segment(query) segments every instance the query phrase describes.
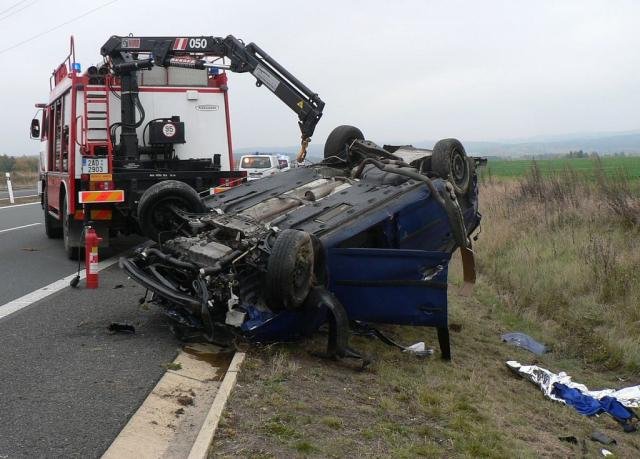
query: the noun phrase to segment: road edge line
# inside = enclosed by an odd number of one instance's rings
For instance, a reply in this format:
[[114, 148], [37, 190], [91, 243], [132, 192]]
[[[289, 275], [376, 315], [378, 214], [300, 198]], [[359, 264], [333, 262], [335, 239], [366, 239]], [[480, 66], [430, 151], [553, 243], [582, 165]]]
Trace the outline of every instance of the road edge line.
[[[76, 276], [76, 272], [51, 283], [45, 286], [35, 290], [23, 296], [8, 302], [0, 306], [0, 321], [17, 312], [69, 286], [70, 281]], [[105, 260], [99, 263], [96, 272], [98, 272], [110, 267], [118, 262], [120, 254], [114, 255], [114, 259]], [[86, 270], [82, 269], [79, 276], [82, 281], [86, 276]]]
[[20, 207], [24, 206], [38, 204], [42, 204], [38, 201], [33, 201], [35, 202], [17, 204], [5, 206], [1, 206], [0, 209], [4, 209]]
[[220, 386], [209, 411], [198, 434], [189, 454], [187, 459], [206, 459], [207, 457], [223, 411], [227, 401], [236, 382], [238, 373], [246, 355], [244, 352], [236, 352], [232, 360]]

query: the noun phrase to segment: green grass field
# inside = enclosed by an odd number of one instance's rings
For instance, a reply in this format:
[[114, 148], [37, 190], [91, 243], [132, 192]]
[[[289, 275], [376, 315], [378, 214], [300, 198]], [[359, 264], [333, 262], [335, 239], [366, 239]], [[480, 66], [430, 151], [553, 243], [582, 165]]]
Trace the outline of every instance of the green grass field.
[[[507, 159], [501, 160], [490, 159], [485, 167], [480, 168], [480, 177], [487, 179], [508, 179], [521, 177], [530, 170], [534, 161], [522, 159], [512, 160]], [[548, 175], [561, 172], [567, 168], [570, 168], [579, 173], [593, 178], [595, 176], [594, 172], [597, 167], [597, 160], [589, 158], [564, 158], [560, 159], [544, 159], [535, 161], [540, 169], [543, 175]], [[602, 157], [600, 160], [603, 169], [607, 175], [613, 175], [622, 171], [630, 178], [640, 178], [640, 156], [632, 156], [628, 157]]]

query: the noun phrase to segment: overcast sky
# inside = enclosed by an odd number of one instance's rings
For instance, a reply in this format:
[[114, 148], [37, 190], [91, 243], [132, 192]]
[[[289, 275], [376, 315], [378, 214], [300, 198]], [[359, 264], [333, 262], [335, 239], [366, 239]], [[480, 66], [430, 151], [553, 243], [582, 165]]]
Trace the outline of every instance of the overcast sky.
[[[634, 130], [639, 128], [640, 86], [640, 1], [333, 1], [264, 1], [168, 0], [118, 1], [28, 43], [9, 48], [99, 6], [109, 0], [28, 0], [0, 15], [0, 109], [0, 153], [31, 154], [38, 152], [38, 143], [28, 139], [28, 124], [34, 113], [34, 103], [48, 101], [49, 76], [68, 51], [69, 35], [75, 35], [77, 60], [85, 67], [100, 60], [99, 48], [112, 35], [234, 35], [248, 42], [255, 41], [327, 102], [324, 114], [312, 142], [323, 143], [329, 131], [341, 123], [359, 126], [367, 138], [382, 142], [407, 142], [452, 137], [468, 140], [512, 139], [573, 133]], [[249, 74], [231, 74], [229, 83], [234, 146], [241, 147], [295, 145], [300, 136], [295, 115], [265, 88], [258, 89]], [[16, 4], [19, 0], [1, 0], [0, 12]]]

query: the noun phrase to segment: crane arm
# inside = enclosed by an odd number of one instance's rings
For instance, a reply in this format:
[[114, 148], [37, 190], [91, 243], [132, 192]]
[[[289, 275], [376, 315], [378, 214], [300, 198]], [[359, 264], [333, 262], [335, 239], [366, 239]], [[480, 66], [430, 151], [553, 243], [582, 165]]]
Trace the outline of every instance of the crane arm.
[[[256, 44], [252, 43], [246, 45], [240, 40], [230, 35], [224, 38], [208, 36], [186, 37], [131, 37], [113, 36], [101, 47], [101, 54], [111, 59], [113, 71], [119, 75], [130, 75], [139, 70], [148, 69], [154, 66], [205, 69], [209, 67], [218, 67], [238, 73], [250, 73], [255, 77], [257, 86], [265, 86], [292, 110], [298, 115], [298, 122], [302, 136], [302, 148], [297, 160], [302, 161], [306, 152], [306, 148], [321, 116], [325, 104], [316, 93], [311, 90]], [[224, 57], [229, 59], [229, 66], [217, 65], [206, 59], [211, 57]], [[147, 57], [140, 59], [140, 54]]]

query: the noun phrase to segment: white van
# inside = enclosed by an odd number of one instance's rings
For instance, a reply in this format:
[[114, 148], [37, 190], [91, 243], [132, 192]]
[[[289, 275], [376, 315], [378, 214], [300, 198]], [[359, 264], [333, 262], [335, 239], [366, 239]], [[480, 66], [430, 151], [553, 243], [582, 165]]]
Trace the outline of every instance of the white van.
[[238, 170], [247, 172], [247, 179], [248, 181], [259, 179], [267, 176], [274, 175], [290, 167], [288, 161], [283, 161], [276, 155], [251, 154], [253, 155], [243, 155], [241, 158]]

